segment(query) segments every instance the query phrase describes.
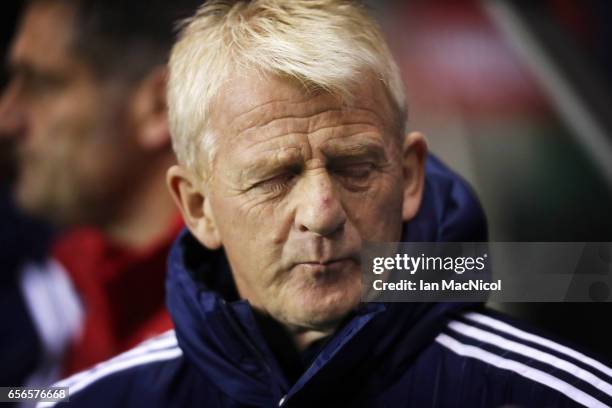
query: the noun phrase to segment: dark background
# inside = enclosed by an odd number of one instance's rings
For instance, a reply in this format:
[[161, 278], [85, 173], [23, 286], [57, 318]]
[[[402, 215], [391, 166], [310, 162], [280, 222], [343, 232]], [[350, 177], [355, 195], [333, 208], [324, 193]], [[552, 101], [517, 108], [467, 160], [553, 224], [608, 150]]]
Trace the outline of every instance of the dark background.
[[[410, 128], [426, 132], [431, 150], [471, 182], [480, 197], [489, 221], [490, 240], [501, 242], [524, 241], [612, 242], [612, 92], [612, 3], [604, 0], [573, 1], [569, 0], [521, 1], [482, 0], [394, 1], [369, 1], [386, 33], [404, 74], [409, 102]], [[514, 303], [492, 305], [583, 348], [612, 361], [612, 303]], [[586, 124], [582, 115], [585, 111], [590, 117]], [[591, 131], [594, 123], [601, 132]]]

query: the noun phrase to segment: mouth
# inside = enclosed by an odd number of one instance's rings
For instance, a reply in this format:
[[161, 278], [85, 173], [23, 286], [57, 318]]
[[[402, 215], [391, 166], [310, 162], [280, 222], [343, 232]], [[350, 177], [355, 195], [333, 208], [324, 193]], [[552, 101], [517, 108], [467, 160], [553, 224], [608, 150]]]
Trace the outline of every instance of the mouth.
[[321, 277], [325, 275], [334, 274], [344, 271], [356, 265], [356, 262], [351, 258], [341, 258], [324, 262], [303, 262], [297, 263], [293, 266], [316, 277]]

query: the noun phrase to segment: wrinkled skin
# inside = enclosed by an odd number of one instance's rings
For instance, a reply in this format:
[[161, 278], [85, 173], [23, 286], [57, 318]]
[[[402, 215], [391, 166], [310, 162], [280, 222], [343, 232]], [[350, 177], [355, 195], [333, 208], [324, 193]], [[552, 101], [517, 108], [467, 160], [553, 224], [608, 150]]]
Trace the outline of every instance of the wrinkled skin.
[[360, 302], [361, 278], [359, 253], [364, 241], [399, 241], [403, 220], [411, 219], [418, 208], [421, 197], [425, 146], [422, 135], [415, 133], [405, 138], [398, 134], [389, 100], [378, 80], [366, 81], [355, 90], [356, 97], [350, 105], [325, 92], [309, 92], [291, 80], [268, 76], [245, 75], [232, 79], [215, 101], [212, 111], [212, 127], [219, 141], [210, 179], [205, 186], [185, 169], [171, 169], [169, 173], [170, 186], [175, 192], [188, 225], [196, 237], [209, 248], [223, 246], [229, 259], [240, 295], [258, 308], [293, 330], [329, 331]]

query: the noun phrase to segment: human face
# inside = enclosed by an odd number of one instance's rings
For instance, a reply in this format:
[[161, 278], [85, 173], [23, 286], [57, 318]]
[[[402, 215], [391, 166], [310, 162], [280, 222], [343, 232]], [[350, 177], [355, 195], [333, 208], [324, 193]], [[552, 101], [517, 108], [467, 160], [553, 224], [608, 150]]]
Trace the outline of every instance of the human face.
[[361, 282], [359, 253], [365, 241], [398, 241], [401, 235], [404, 174], [402, 141], [396, 130], [389, 100], [377, 80], [364, 81], [355, 91], [356, 96], [350, 106], [326, 92], [306, 92], [303, 87], [285, 79], [244, 75], [236, 78], [225, 87], [214, 105], [211, 118], [213, 131], [218, 137], [218, 149], [206, 190], [213, 219], [232, 268], [239, 294], [254, 306], [290, 327], [324, 330], [334, 327], [360, 300]]
[[16, 198], [19, 205], [31, 213], [42, 216], [59, 224], [96, 221], [107, 205], [118, 180], [125, 180], [127, 175], [122, 173], [131, 154], [129, 142], [119, 127], [122, 94], [98, 80], [86, 63], [74, 56], [70, 46], [72, 40], [73, 11], [61, 2], [34, 2], [25, 12], [10, 51], [9, 64], [14, 76], [2, 95], [0, 106], [0, 130], [17, 139], [19, 157]]

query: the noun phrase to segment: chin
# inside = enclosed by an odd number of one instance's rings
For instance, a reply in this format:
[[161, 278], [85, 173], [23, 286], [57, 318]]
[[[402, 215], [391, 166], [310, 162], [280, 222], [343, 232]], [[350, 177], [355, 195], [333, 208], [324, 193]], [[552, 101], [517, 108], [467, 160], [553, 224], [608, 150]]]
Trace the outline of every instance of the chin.
[[290, 325], [314, 330], [326, 331], [334, 328], [353, 310], [358, 306], [361, 296], [360, 285], [357, 288], [353, 287], [328, 293], [308, 293], [298, 297], [294, 297], [292, 304], [285, 317], [287, 321]]
[[360, 268], [353, 267], [318, 275], [306, 268], [293, 270], [291, 276], [279, 292], [268, 298], [276, 300], [268, 307], [269, 313], [278, 321], [290, 327], [321, 331], [333, 330], [345, 317], [359, 305], [362, 289]]
[[27, 188], [18, 188], [15, 192], [15, 200], [20, 209], [29, 215], [43, 220], [58, 227], [64, 227], [73, 225], [79, 222], [78, 214], [79, 214], [78, 208], [68, 205], [68, 203], [58, 202], [57, 197], [50, 194], [45, 195], [43, 192], [37, 192]]

